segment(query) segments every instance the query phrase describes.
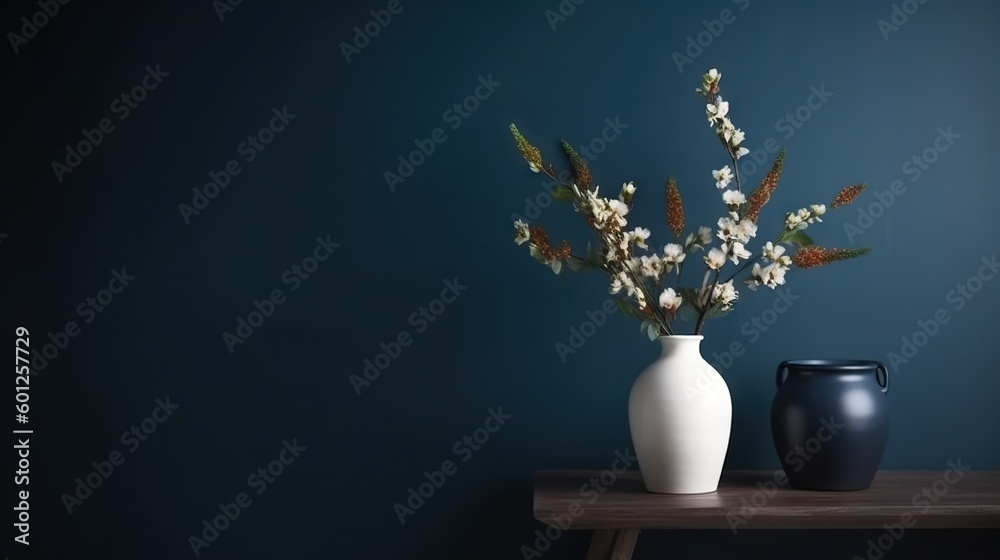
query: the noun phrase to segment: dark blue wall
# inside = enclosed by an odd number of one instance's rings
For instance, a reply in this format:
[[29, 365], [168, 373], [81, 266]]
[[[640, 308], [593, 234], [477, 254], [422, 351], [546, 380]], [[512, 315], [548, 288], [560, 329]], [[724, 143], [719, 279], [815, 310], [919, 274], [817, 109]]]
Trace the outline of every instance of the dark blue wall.
[[[775, 292], [745, 293], [732, 316], [709, 324], [703, 349], [729, 382], [736, 412], [728, 468], [777, 468], [767, 421], [776, 362], [795, 357], [862, 357], [892, 362], [892, 432], [882, 467], [941, 469], [957, 458], [976, 469], [1000, 468], [996, 327], [1000, 280], [972, 280], [998, 252], [996, 162], [998, 7], [988, 0], [906, 2], [870, 1], [561, 2], [404, 2], [367, 46], [345, 56], [345, 47], [387, 2], [242, 2], [230, 11], [205, 0], [181, 3], [69, 2], [24, 44], [4, 49], [5, 171], [0, 226], [4, 333], [25, 324], [37, 351], [52, 337], [67, 344], [32, 377], [31, 549], [9, 544], [11, 557], [193, 558], [189, 537], [243, 491], [251, 502], [200, 558], [518, 558], [543, 526], [530, 517], [534, 469], [609, 467], [616, 451], [630, 447], [625, 401], [634, 377], [658, 352], [631, 321], [616, 314], [564, 362], [554, 348], [609, 297], [597, 274], [560, 281], [512, 243], [511, 220], [545, 189], [518, 154], [506, 128], [513, 121], [556, 162], [558, 138], [589, 145], [615, 119], [624, 126], [591, 162], [598, 183], [613, 192], [629, 179], [639, 187], [633, 221], [650, 227], [658, 244], [667, 241], [660, 190], [667, 174], [678, 178], [692, 225], [713, 223], [720, 210], [708, 173], [722, 161], [695, 89], [702, 71], [718, 66], [734, 118], [755, 150], [772, 137], [788, 150], [783, 180], [761, 221], [764, 239], [790, 209], [828, 200], [843, 185], [865, 181], [872, 186], [853, 207], [835, 212], [809, 232], [824, 246], [874, 248], [866, 259], [788, 275], [792, 307], [772, 315]], [[677, 557], [850, 558], [879, 532], [739, 532], [644, 533], [637, 558]], [[909, 533], [885, 558], [934, 558], [993, 547], [986, 532]], [[455, 473], [401, 526], [393, 506], [450, 459]], [[360, 395], [350, 380], [404, 331], [410, 343]], [[582, 246], [588, 233], [568, 207], [540, 210], [552, 235]], [[384, 175], [440, 127], [443, 140], [405, 180], [390, 187]], [[178, 408], [142, 443], [120, 437], [168, 397]], [[101, 120], [111, 132], [69, 173], [52, 170]], [[68, 502], [78, 483], [117, 450], [124, 461], [81, 503]], [[223, 338], [277, 289], [279, 305], [241, 344]], [[19, 0], [4, 5], [1, 29], [17, 34], [39, 5]], [[461, 442], [499, 409], [511, 416], [476, 452]], [[88, 304], [123, 266], [134, 278], [99, 312]], [[127, 111], [118, 99], [158, 66], [166, 75]], [[314, 254], [318, 237], [338, 246], [306, 279], [289, 270]], [[559, 538], [544, 558], [580, 557], [587, 543], [584, 533]], [[192, 199], [232, 159], [240, 171], [210, 200]], [[419, 317], [450, 282], [467, 287], [432, 321]], [[934, 313], [948, 318], [920, 348], [902, 348]], [[280, 129], [260, 153], [240, 143], [270, 124]], [[289, 464], [266, 485], [252, 473], [283, 456]], [[478, 90], [483, 99], [463, 117], [451, 108]], [[722, 353], [735, 341], [747, 350], [732, 362]], [[284, 441], [306, 449], [282, 456]], [[764, 172], [744, 169], [752, 185]], [[283, 107], [295, 117], [271, 120]]]

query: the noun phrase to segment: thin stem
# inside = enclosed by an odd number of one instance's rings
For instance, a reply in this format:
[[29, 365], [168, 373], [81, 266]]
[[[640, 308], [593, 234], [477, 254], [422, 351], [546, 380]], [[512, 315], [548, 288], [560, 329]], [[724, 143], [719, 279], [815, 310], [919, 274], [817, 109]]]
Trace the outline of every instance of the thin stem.
[[703, 305], [703, 309], [699, 316], [698, 320], [696, 324], [694, 334], [696, 335], [700, 334], [702, 328], [707, 318], [707, 313], [710, 308], [709, 304], [715, 287], [718, 283], [719, 277], [721, 273], [721, 269], [717, 269], [714, 280], [711, 287], [706, 294], [706, 300]]

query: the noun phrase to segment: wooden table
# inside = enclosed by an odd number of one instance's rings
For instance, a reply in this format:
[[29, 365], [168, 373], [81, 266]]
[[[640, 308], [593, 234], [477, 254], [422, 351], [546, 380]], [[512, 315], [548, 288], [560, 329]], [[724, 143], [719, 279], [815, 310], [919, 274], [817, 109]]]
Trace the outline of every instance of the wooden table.
[[933, 471], [880, 471], [870, 489], [850, 492], [807, 491], [790, 489], [782, 471], [726, 471], [717, 492], [693, 495], [670, 495], [647, 493], [637, 470], [616, 474], [610, 470], [540, 471], [535, 473], [534, 518], [562, 530], [594, 529], [587, 560], [628, 560], [632, 555], [638, 534], [643, 529], [724, 529], [736, 531], [754, 529], [883, 529], [886, 524], [902, 528], [1000, 528], [1000, 471], [949, 470]]

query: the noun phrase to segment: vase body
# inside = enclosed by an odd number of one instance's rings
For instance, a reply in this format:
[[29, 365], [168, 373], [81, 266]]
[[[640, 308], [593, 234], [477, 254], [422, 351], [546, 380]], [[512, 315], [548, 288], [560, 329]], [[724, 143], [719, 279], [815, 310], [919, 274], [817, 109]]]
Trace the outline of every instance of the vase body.
[[[799, 360], [784, 362], [778, 366], [776, 382], [779, 387], [771, 408], [771, 425], [774, 444], [791, 486], [798, 489], [842, 491], [866, 489], [870, 486], [879, 467], [888, 436], [889, 418], [887, 403], [888, 373], [884, 365], [876, 361], [848, 360]], [[789, 373], [783, 381], [784, 370]]]
[[729, 443], [732, 419], [732, 407], [729, 389], [721, 375], [700, 355], [701, 335], [691, 336], [663, 336], [658, 338], [662, 348], [661, 356], [645, 369], [634, 382], [629, 396], [629, 420], [631, 435], [640, 470], [647, 490], [656, 493], [685, 494], [707, 493], [717, 490]]

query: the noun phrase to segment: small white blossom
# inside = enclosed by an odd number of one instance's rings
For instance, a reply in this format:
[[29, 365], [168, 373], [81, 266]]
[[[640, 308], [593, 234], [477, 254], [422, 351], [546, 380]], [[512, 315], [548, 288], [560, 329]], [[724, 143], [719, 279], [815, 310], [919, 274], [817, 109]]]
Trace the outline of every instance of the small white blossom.
[[539, 173], [542, 169], [535, 164], [536, 163], [529, 162], [529, 167], [531, 171], [535, 173]]
[[745, 138], [745, 133], [739, 129], [735, 129], [731, 132], [731, 136], [728, 140], [731, 146], [735, 148], [739, 146], [743, 142]]
[[629, 210], [628, 206], [622, 202], [618, 200], [611, 200], [607, 202], [607, 204], [610, 210], [618, 214], [618, 216], [623, 217], [627, 215]]
[[726, 188], [733, 179], [734, 175], [728, 164], [719, 170], [713, 170], [712, 174], [716, 182], [716, 187], [720, 189]]
[[751, 151], [747, 148], [745, 147], [741, 147], [735, 152], [735, 156], [737, 159], [741, 158], [746, 155]]
[[622, 190], [622, 195], [633, 195], [637, 189], [631, 181], [627, 183], [623, 183]]
[[818, 216], [825, 214], [826, 210], [826, 206], [823, 204], [815, 204], [810, 207], [813, 213]]
[[745, 218], [738, 222], [733, 217], [723, 217], [718, 222], [719, 229], [717, 236], [725, 242], [735, 240], [745, 244], [752, 237], [756, 236], [757, 226], [752, 220]]
[[530, 234], [529, 229], [527, 224], [521, 220], [514, 221], [515, 235], [514, 242], [518, 245], [522, 244], [530, 239]]
[[778, 262], [789, 257], [783, 257], [786, 250], [785, 247], [779, 244], [775, 245], [769, 241], [764, 246], [762, 250], [762, 256], [769, 261], [774, 262]]
[[772, 263], [762, 268], [759, 263], [755, 263], [751, 272], [751, 277], [748, 283], [749, 287], [755, 290], [759, 285], [764, 285], [772, 289], [785, 283], [785, 274], [788, 269], [776, 263]]
[[709, 104], [706, 107], [708, 119], [711, 125], [715, 125], [717, 121], [721, 121], [728, 113], [729, 109], [729, 103], [720, 99], [717, 103]]
[[610, 294], [618, 294], [622, 290], [623, 286], [621, 279], [616, 275], [612, 280], [609, 290]]
[[646, 242], [651, 234], [649, 229], [640, 227], [636, 227], [633, 231], [628, 233], [626, 239], [632, 242], [637, 246], [644, 249], [648, 248]]
[[804, 229], [808, 226], [808, 222], [804, 221], [802, 217], [796, 213], [789, 212], [786, 217], [786, 229], [790, 231], [794, 231], [800, 229]]
[[709, 268], [715, 270], [721, 269], [726, 260], [726, 252], [725, 252], [718, 248], [712, 248], [704, 258], [705, 261]]
[[682, 303], [682, 298], [671, 288], [667, 288], [659, 295], [659, 303], [660, 307], [669, 312], [673, 312], [677, 310]]
[[684, 261], [686, 257], [682, 245], [671, 243], [664, 246], [663, 251], [663, 261], [670, 264], [678, 264]]
[[655, 255], [649, 256], [644, 255], [640, 258], [641, 268], [641, 272], [643, 276], [655, 279], [659, 279], [664, 272], [669, 272], [669, 265], [665, 266], [664, 261], [659, 257]]
[[746, 202], [746, 198], [744, 194], [736, 190], [728, 190], [723, 192], [723, 201], [728, 205], [740, 205]]
[[728, 281], [728, 282], [716, 285], [713, 291], [711, 300], [713, 305], [720, 305], [723, 310], [731, 308], [734, 302], [738, 299], [739, 295], [734, 286], [732, 280]]
[[744, 244], [738, 241], [733, 241], [731, 246], [724, 245], [727, 254], [734, 264], [739, 264], [739, 259], [747, 259], [751, 257], [751, 253], [747, 250], [745, 248]]
[[701, 226], [698, 230], [698, 235], [702, 244], [706, 245], [710, 243], [712, 239], [712, 231], [710, 227], [705, 226]]

